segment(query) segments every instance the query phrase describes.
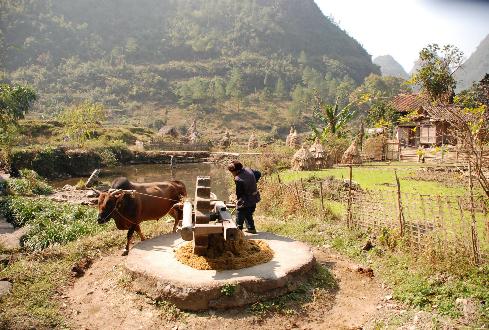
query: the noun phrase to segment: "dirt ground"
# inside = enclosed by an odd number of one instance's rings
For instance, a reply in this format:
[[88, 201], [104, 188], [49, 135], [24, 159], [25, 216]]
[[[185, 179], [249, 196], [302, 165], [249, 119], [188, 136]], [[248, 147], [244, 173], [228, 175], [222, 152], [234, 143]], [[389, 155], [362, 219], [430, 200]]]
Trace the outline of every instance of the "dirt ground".
[[125, 289], [130, 278], [123, 270], [124, 257], [116, 255], [109, 255], [93, 263], [84, 276], [74, 281], [73, 285], [64, 295], [64, 311], [70, 327], [77, 329], [227, 329], [294, 329], [355, 329], [374, 328], [382, 317], [392, 312], [399, 313], [406, 312], [391, 299], [389, 290], [374, 276], [359, 272], [355, 264], [328, 249], [314, 250], [317, 261], [328, 269], [334, 276], [338, 284], [338, 290], [333, 290], [324, 296], [303, 305], [297, 313], [270, 313], [262, 316], [245, 308], [222, 311], [211, 311], [199, 313], [184, 313], [167, 304], [156, 303], [143, 295]]

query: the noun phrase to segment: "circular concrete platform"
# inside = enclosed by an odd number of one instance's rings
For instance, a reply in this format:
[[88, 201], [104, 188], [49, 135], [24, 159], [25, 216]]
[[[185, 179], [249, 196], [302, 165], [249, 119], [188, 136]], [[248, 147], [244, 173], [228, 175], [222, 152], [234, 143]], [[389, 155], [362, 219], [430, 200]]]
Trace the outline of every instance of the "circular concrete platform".
[[174, 250], [184, 243], [179, 234], [173, 234], [165, 235], [141, 242], [133, 247], [130, 251], [126, 261], [126, 268], [131, 272], [133, 279], [132, 285], [133, 289], [146, 294], [154, 299], [163, 299], [171, 302], [181, 309], [197, 311], [212, 308], [219, 309], [224, 308], [237, 307], [263, 300], [273, 298], [291, 291], [308, 278], [315, 263], [314, 257], [310, 248], [303, 243], [269, 233], [260, 233], [246, 238], [265, 240], [274, 252], [273, 259], [267, 263], [239, 270], [216, 271], [212, 270], [196, 270], [177, 261], [174, 255]]

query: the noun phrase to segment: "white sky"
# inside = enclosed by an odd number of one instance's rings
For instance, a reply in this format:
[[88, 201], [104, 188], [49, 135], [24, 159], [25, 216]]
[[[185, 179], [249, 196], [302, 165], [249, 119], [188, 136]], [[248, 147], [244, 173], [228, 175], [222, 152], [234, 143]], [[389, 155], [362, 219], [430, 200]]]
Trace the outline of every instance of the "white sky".
[[441, 45], [452, 44], [464, 52], [465, 57], [469, 57], [475, 50], [484, 37], [489, 34], [489, 1], [460, 0], [314, 0], [325, 15], [333, 18], [335, 22], [351, 36], [357, 40], [374, 58], [380, 55], [392, 55], [405, 69], [409, 73], [418, 56], [419, 51], [428, 44], [437, 43]]

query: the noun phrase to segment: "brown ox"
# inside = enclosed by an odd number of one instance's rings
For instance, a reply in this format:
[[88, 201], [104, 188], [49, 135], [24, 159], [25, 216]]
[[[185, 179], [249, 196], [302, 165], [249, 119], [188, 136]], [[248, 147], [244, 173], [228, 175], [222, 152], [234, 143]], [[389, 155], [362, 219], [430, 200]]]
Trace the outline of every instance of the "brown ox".
[[98, 203], [99, 212], [98, 219], [98, 223], [101, 224], [108, 222], [112, 217], [114, 220], [118, 229], [123, 230], [128, 230], [126, 247], [122, 255], [127, 255], [134, 231], [136, 231], [143, 241], [145, 238], [140, 227], [140, 222], [148, 220], [157, 220], [165, 215], [169, 213], [175, 220], [173, 228], [174, 233], [180, 217], [181, 210], [173, 206], [187, 195], [185, 185], [180, 181], [169, 181], [149, 183], [132, 183], [126, 178], [117, 178], [112, 183], [112, 188], [107, 192], [100, 192]]

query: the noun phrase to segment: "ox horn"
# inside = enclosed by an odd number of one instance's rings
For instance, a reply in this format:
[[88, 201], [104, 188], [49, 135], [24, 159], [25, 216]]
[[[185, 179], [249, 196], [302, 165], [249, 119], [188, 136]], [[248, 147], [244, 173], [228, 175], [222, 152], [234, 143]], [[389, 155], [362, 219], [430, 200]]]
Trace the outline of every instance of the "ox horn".
[[110, 190], [109, 188], [109, 192], [108, 190], [110, 196], [114, 196], [119, 193], [123, 193], [124, 191], [120, 189], [115, 189], [111, 188]]

